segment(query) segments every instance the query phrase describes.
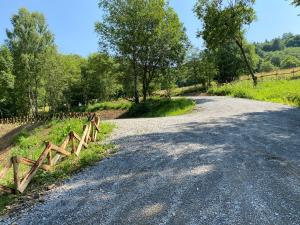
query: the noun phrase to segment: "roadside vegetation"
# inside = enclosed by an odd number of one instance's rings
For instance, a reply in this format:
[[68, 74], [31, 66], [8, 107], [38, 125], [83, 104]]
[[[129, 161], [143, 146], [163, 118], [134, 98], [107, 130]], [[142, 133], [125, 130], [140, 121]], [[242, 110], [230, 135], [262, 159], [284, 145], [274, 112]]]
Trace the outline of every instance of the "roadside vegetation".
[[134, 104], [128, 111], [126, 115], [128, 117], [156, 117], [175, 116], [180, 115], [191, 112], [194, 108], [196, 103], [192, 100], [184, 98], [179, 98], [171, 99], [167, 98], [163, 99], [159, 98], [151, 98], [139, 104]]
[[[5, 211], [5, 206], [12, 203], [28, 193], [36, 192], [43, 189], [49, 185], [59, 182], [69, 177], [69, 176], [82, 169], [97, 162], [110, 154], [115, 148], [111, 145], [102, 145], [94, 143], [91, 143], [88, 148], [82, 151], [79, 157], [74, 155], [65, 159], [60, 163], [55, 166], [53, 170], [49, 172], [39, 171], [30, 184], [24, 194], [15, 196], [9, 195], [0, 195], [0, 213]], [[14, 140], [15, 145], [12, 149], [10, 154], [7, 157], [15, 155], [26, 157], [36, 161], [44, 149], [46, 141], [50, 141], [57, 145], [61, 144], [64, 138], [68, 135], [71, 130], [81, 135], [83, 125], [88, 121], [77, 119], [69, 119], [62, 121], [52, 121], [37, 128], [31, 132], [23, 131]], [[114, 124], [105, 122], [100, 124], [100, 132], [98, 135], [98, 140], [102, 140], [113, 131]], [[1, 184], [8, 186], [13, 187], [13, 173], [12, 168], [7, 175], [2, 179], [0, 181]], [[21, 174], [24, 174], [30, 168], [22, 164], [19, 168]], [[0, 170], [3, 165], [2, 163]]]
[[288, 105], [300, 107], [300, 80], [268, 80], [270, 81], [259, 82], [255, 88], [252, 83], [248, 81], [241, 81], [235, 82], [221, 86], [215, 86], [209, 89], [208, 93], [212, 95], [224, 95], [242, 98], [254, 99], [257, 100], [273, 102], [278, 103], [288, 104]]
[[[181, 115], [187, 113], [191, 112], [194, 108], [195, 104], [192, 100], [185, 98], [175, 98], [157, 97], [153, 97], [146, 100], [147, 101], [142, 101], [138, 104], [128, 100], [123, 100], [90, 104], [86, 107], [82, 107], [80, 110], [90, 112], [95, 112], [103, 110], [124, 110], [125, 112], [122, 117], [125, 118], [151, 117], [160, 117]], [[174, 91], [181, 94], [184, 90], [180, 91], [179, 89]], [[190, 88], [192, 89], [187, 90], [194, 90], [194, 88]], [[198, 86], [196, 89], [198, 90]]]

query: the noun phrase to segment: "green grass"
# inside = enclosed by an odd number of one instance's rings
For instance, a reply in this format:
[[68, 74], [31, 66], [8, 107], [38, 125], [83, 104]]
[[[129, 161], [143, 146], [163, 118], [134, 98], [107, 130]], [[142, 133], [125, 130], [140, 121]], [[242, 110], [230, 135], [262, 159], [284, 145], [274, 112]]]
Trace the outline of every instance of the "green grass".
[[218, 87], [212, 87], [208, 92], [209, 94], [216, 95], [226, 95], [236, 97], [252, 99], [273, 102], [286, 104], [288, 105], [300, 107], [300, 80], [272, 80], [268, 81], [260, 82], [255, 88], [251, 81], [241, 81], [230, 84], [228, 84]]
[[[11, 155], [16, 155], [25, 157], [36, 160], [44, 149], [45, 147], [45, 141], [50, 141], [55, 144], [60, 145], [67, 136], [70, 131], [74, 131], [80, 135], [82, 134], [82, 128], [85, 123], [86, 125], [87, 120], [72, 119], [61, 121], [53, 121], [36, 129], [29, 133], [25, 131], [21, 132], [15, 139], [15, 146], [12, 150]], [[85, 167], [89, 166], [102, 159], [108, 155], [108, 149], [113, 149], [113, 146], [109, 145], [102, 145], [91, 143], [87, 149], [83, 149], [79, 157], [73, 155], [65, 159], [54, 167], [52, 171], [49, 172], [39, 171], [31, 182], [26, 191], [25, 194], [34, 191], [39, 190], [50, 184], [58, 182], [66, 178]], [[0, 214], [5, 211], [5, 206], [14, 202], [23, 195], [12, 196], [14, 195], [2, 195], [0, 198]], [[113, 131], [114, 125], [110, 123], [101, 123], [100, 128], [100, 132], [98, 135], [98, 140], [102, 140]], [[1, 184], [13, 187], [13, 172], [11, 168], [5, 178], [0, 180], [0, 184]], [[24, 174], [30, 168], [21, 164], [19, 168], [20, 172]]]
[[93, 112], [95, 112], [105, 110], [127, 110], [131, 107], [133, 103], [130, 101], [123, 99], [120, 100], [107, 102], [101, 102], [90, 104], [86, 105], [88, 106], [83, 106], [76, 109], [76, 111]]
[[131, 117], [158, 117], [173, 116], [180, 115], [191, 112], [194, 108], [195, 106], [195, 102], [189, 99], [183, 98], [170, 99], [164, 98], [151, 98], [139, 104], [134, 104], [129, 110], [126, 116]]
[[[195, 85], [183, 87], [176, 87], [172, 89], [171, 90], [171, 96], [182, 96], [197, 93], [202, 92], [206, 92], [206, 89], [200, 84], [196, 85]], [[155, 91], [155, 95], [159, 96], [160, 97], [165, 97], [167, 93], [166, 94], [166, 90], [161, 90], [156, 92]]]

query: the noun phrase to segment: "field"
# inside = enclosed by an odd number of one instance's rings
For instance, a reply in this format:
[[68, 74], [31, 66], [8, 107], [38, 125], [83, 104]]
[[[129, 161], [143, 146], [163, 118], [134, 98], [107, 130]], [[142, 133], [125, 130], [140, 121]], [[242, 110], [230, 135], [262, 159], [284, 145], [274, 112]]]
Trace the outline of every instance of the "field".
[[229, 84], [224, 85], [219, 87], [215, 86], [209, 89], [208, 93], [212, 95], [226, 95], [235, 97], [252, 99], [271, 102], [287, 104], [288, 105], [300, 107], [300, 79], [296, 80], [290, 79], [292, 80], [270, 80], [258, 83], [256, 87], [253, 86], [252, 81], [240, 81]]

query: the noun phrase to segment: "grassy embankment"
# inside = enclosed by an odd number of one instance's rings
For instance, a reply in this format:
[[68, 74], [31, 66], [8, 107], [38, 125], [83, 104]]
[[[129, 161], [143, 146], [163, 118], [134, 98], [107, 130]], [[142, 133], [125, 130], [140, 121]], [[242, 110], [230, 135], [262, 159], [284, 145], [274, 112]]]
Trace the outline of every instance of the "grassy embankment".
[[214, 95], [232, 96], [235, 97], [253, 99], [257, 100], [273, 102], [278, 103], [288, 104], [288, 105], [300, 107], [300, 80], [294, 80], [272, 80], [261, 82], [260, 81], [256, 87], [254, 87], [251, 81], [240, 81], [218, 87], [216, 86], [211, 88], [208, 92], [209, 94]]
[[139, 117], [160, 117], [181, 115], [187, 113], [191, 112], [194, 108], [195, 104], [192, 100], [184, 98], [166, 99], [168, 98], [151, 98], [143, 102], [139, 103], [141, 104], [136, 104], [130, 101], [122, 100], [110, 102], [106, 102], [91, 104], [86, 107], [83, 111], [94, 112], [104, 110], [115, 110], [119, 109], [126, 110], [124, 117], [134, 118]]
[[[23, 195], [4, 195], [0, 196], [0, 214], [4, 212], [7, 205], [11, 204], [22, 197], [25, 193], [35, 192], [40, 190], [51, 184], [58, 182], [66, 178], [85, 167], [89, 166], [102, 159], [108, 155], [108, 149], [113, 149], [113, 146], [109, 145], [101, 145], [94, 143], [90, 143], [89, 147], [81, 152], [79, 158], [74, 155], [63, 160], [61, 163], [57, 164], [51, 172], [47, 172], [39, 171], [32, 181]], [[71, 130], [81, 135], [83, 125], [88, 121], [77, 119], [69, 119], [64, 121], [53, 121], [41, 126], [30, 132], [23, 131], [14, 139], [15, 145], [11, 151], [10, 156], [16, 155], [26, 157], [35, 160], [37, 160], [39, 156], [45, 147], [45, 142], [50, 141], [55, 144], [61, 144], [63, 140]], [[102, 123], [100, 127], [101, 132], [98, 135], [98, 140], [102, 140], [109, 134], [112, 132], [114, 125], [110, 123]], [[11, 169], [4, 179], [0, 179], [0, 183], [8, 186], [13, 187], [13, 171]], [[20, 164], [19, 171], [23, 174], [30, 168]]]

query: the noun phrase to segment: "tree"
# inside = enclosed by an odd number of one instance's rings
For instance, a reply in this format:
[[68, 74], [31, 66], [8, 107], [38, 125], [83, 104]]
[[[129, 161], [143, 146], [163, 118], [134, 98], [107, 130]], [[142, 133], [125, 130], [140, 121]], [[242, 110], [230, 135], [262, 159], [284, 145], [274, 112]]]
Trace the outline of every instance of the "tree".
[[13, 69], [13, 59], [11, 54], [8, 48], [4, 46], [0, 46], [0, 116], [10, 114], [11, 110], [10, 110], [13, 106], [13, 102], [11, 98], [12, 93], [14, 86], [15, 78], [13, 74], [12, 75]]
[[64, 73], [64, 66], [61, 57], [55, 48], [48, 48], [46, 52], [43, 55], [43, 65], [41, 69], [41, 73], [43, 73], [43, 77], [40, 88], [42, 89], [42, 93], [40, 97], [40, 105], [44, 107], [49, 106], [49, 111], [54, 112], [61, 110], [66, 102], [66, 97], [65, 99], [64, 93], [68, 88], [68, 74]]
[[292, 68], [300, 66], [300, 60], [294, 56], [287, 56], [281, 63], [281, 68], [285, 69], [290, 68]]
[[[221, 46], [213, 51], [212, 52], [214, 59], [214, 61], [219, 71], [217, 77], [216, 75], [216, 80], [220, 83], [224, 83], [231, 82], [239, 78], [243, 74], [247, 73], [248, 70], [244, 62], [244, 58], [239, 48], [233, 41], [230, 41], [225, 43]], [[259, 60], [259, 57], [256, 55], [254, 46], [247, 44], [244, 40], [245, 44], [245, 53], [247, 57], [252, 68], [256, 68]]]
[[86, 64], [82, 68], [83, 93], [85, 100], [86, 104], [90, 102], [91, 100], [95, 100], [99, 101], [108, 100], [117, 95], [117, 94], [121, 88], [118, 83], [119, 69], [119, 64], [116, 63], [114, 59], [105, 54], [101, 53], [96, 53], [89, 56]]
[[207, 50], [201, 52], [197, 51], [194, 51], [189, 54], [184, 65], [185, 68], [186, 66], [185, 76], [187, 77], [189, 85], [196, 84], [202, 84], [203, 89], [207, 89], [210, 85], [211, 81], [216, 77], [218, 73], [218, 69], [216, 64], [215, 63], [215, 59], [211, 52]]
[[269, 72], [275, 70], [275, 68], [271, 62], [269, 61], [263, 61], [260, 67], [260, 71], [265, 72]]
[[221, 46], [225, 43], [229, 41], [233, 42], [237, 45], [241, 52], [246, 66], [253, 80], [254, 85], [258, 84], [257, 83], [257, 78], [255, 75], [249, 59], [248, 58], [245, 51], [244, 34], [244, 26], [249, 25], [254, 21], [255, 17], [255, 12], [252, 7], [255, 1], [256, 0], [231, 0], [227, 1], [221, 0], [198, 0], [195, 7], [195, 12], [198, 17], [203, 23], [203, 30], [199, 34], [205, 41], [206, 44], [209, 49], [216, 49]]
[[292, 0], [292, 4], [294, 4], [296, 6], [300, 6], [300, 0]]
[[12, 53], [14, 61], [14, 70], [13, 72], [16, 77], [15, 82], [15, 101], [18, 113], [28, 113], [32, 109], [34, 114], [38, 112], [38, 102], [39, 88], [42, 77], [41, 69], [43, 65], [43, 58], [42, 56], [48, 48], [54, 46], [54, 39], [52, 34], [48, 29], [44, 16], [41, 14], [36, 12], [30, 13], [26, 8], [21, 8], [16, 15], [13, 15], [11, 21], [13, 26], [12, 30], [7, 30], [7, 43], [9, 48]]
[[69, 107], [79, 106], [77, 105], [84, 103], [83, 89], [82, 82], [82, 67], [87, 63], [86, 59], [78, 55], [74, 55], [73, 54], [69, 55], [60, 55], [60, 61], [62, 62], [63, 68], [63, 73], [66, 78], [66, 82], [67, 88], [65, 89], [63, 94]]
[[104, 13], [102, 21], [96, 24], [96, 30], [100, 37], [99, 43], [102, 48], [107, 51], [118, 56], [123, 57], [125, 61], [130, 63], [133, 81], [135, 102], [139, 103], [139, 90], [138, 92], [139, 79], [142, 83], [143, 95], [145, 101], [150, 84], [161, 69], [165, 71], [166, 67], [175, 66], [182, 56], [183, 43], [186, 39], [183, 27], [174, 11], [168, 6], [164, 0], [100, 0], [99, 6], [103, 9]]

